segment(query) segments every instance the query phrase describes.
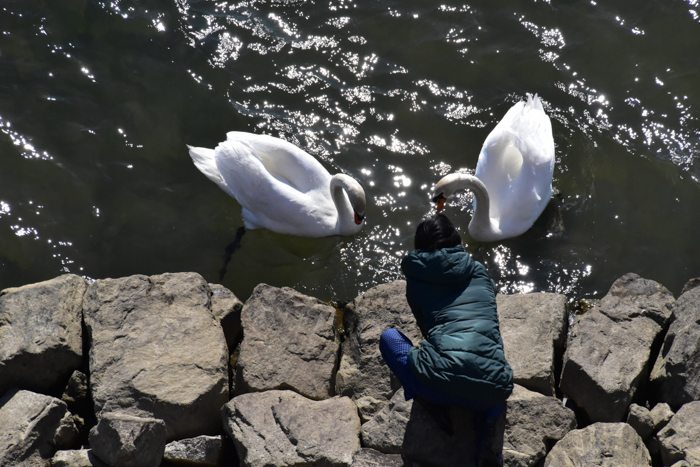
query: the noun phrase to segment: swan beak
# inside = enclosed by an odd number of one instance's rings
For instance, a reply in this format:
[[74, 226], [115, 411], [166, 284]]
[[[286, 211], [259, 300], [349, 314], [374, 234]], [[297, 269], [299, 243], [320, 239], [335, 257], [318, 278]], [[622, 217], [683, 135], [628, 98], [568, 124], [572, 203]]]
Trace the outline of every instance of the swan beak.
[[444, 198], [437, 200], [437, 212], [439, 213], [443, 208], [446, 200]]
[[354, 218], [355, 224], [359, 225], [360, 224], [363, 222], [364, 216], [362, 215], [360, 215], [356, 212], [354, 212]]
[[446, 198], [441, 194], [434, 197], [433, 197], [432, 201], [436, 203], [437, 205], [437, 212], [439, 213], [443, 208], [446, 201]]

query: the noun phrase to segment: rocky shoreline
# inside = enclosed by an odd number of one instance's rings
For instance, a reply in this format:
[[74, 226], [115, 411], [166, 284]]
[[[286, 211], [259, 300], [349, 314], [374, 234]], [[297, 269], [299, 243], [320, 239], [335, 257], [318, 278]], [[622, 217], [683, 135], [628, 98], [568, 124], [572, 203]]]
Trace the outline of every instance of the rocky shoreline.
[[[194, 272], [87, 281], [75, 275], [62, 275], [53, 280], [0, 291], [0, 466], [166, 466], [170, 465], [249, 466], [469, 466], [474, 452], [470, 440], [481, 427], [473, 413], [461, 408], [441, 408], [403, 399], [403, 392], [384, 364], [378, 350], [379, 335], [388, 327], [398, 328], [417, 343], [421, 335], [405, 299], [405, 282], [397, 281], [372, 288], [341, 309], [290, 289], [260, 284], [244, 304], [223, 286], [210, 284]], [[505, 466], [699, 466], [700, 456], [700, 279], [691, 280], [677, 299], [662, 285], [629, 273], [616, 281], [606, 296], [570, 323], [566, 296], [554, 294], [498, 295], [499, 318], [507, 357], [514, 370], [516, 385], [500, 423], [495, 446], [502, 449]]]

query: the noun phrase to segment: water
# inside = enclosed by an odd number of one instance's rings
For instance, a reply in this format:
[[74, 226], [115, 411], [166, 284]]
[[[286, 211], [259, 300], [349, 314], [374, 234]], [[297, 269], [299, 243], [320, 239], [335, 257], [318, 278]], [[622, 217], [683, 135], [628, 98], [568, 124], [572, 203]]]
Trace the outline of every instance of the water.
[[[487, 265], [502, 292], [565, 292], [571, 301], [602, 296], [616, 278], [630, 271], [660, 282], [677, 295], [688, 278], [700, 276], [700, 125], [700, 7], [697, 1], [424, 2], [410, 1], [185, 1], [2, 0], [0, 8], [0, 288], [21, 285], [72, 272], [92, 279], [195, 270], [211, 282], [221, 282], [244, 300], [258, 282], [291, 287], [327, 300], [349, 300], [371, 286], [400, 278], [399, 261], [411, 248], [414, 226], [431, 211], [429, 189], [442, 175], [457, 170], [474, 171], [483, 139], [512, 104], [528, 93], [539, 93], [552, 120], [556, 146], [555, 189], [559, 194], [534, 228], [525, 235], [498, 243], [477, 244], [465, 232], [471, 215], [471, 197], [463, 195], [445, 210], [460, 228], [472, 254]], [[214, 147], [231, 130], [266, 133], [289, 140], [317, 156], [331, 172], [343, 171], [362, 181], [369, 199], [365, 228], [357, 237], [302, 239], [259, 230], [247, 232], [221, 280], [225, 250], [242, 224], [239, 205], [195, 169], [184, 145]]]

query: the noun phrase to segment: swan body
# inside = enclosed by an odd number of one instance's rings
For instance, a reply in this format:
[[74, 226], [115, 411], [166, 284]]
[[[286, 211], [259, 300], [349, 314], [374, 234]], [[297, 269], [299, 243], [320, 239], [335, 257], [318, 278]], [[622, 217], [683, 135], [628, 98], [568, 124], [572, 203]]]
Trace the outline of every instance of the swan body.
[[366, 201], [364, 190], [356, 180], [344, 174], [330, 175], [317, 159], [290, 143], [275, 137], [242, 132], [229, 132], [226, 140], [213, 149], [188, 146], [189, 152], [195, 165], [200, 171], [241, 204], [244, 224], [247, 229], [263, 228], [280, 233], [305, 237], [318, 237], [355, 234], [362, 228]]
[[474, 214], [468, 228], [470, 234], [475, 241], [496, 241], [520, 235], [529, 229], [544, 210], [551, 197], [554, 162], [554, 144], [550, 119], [544, 111], [539, 97], [528, 94], [526, 102], [521, 101], [512, 106], [487, 137], [479, 155], [475, 176], [457, 173], [448, 175], [438, 182], [434, 191], [439, 211], [447, 198], [459, 190], [470, 189], [475, 193]]

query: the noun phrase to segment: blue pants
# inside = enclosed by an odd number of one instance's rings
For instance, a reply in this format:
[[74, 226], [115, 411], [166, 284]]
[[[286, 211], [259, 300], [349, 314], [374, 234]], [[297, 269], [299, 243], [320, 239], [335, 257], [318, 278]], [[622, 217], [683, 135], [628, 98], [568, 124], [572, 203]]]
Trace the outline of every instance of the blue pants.
[[477, 455], [480, 456], [484, 452], [494, 435], [493, 430], [506, 404], [501, 404], [488, 408], [467, 399], [441, 393], [425, 387], [412, 373], [407, 357], [409, 351], [413, 346], [410, 340], [398, 330], [391, 328], [381, 334], [379, 346], [383, 359], [402, 384], [406, 401], [417, 397], [435, 404], [447, 406], [458, 406], [473, 410], [477, 419], [481, 421], [482, 429], [477, 431]]

